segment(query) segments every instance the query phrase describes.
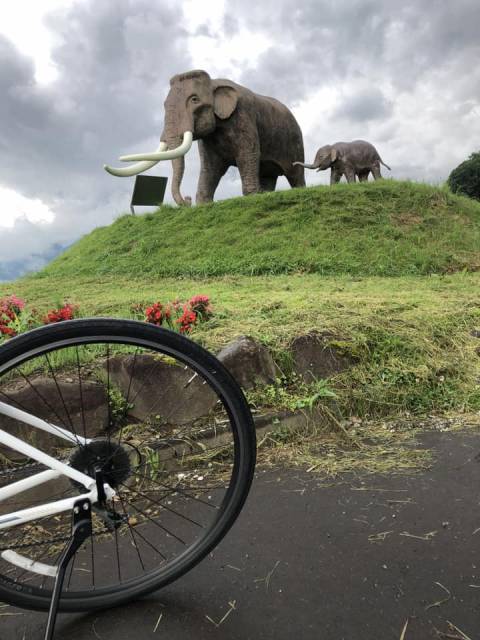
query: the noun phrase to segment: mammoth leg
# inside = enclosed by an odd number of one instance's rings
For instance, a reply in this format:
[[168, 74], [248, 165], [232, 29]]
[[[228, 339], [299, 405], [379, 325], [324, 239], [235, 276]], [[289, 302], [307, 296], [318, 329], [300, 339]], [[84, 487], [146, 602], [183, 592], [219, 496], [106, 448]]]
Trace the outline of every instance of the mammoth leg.
[[351, 168], [345, 168], [345, 175], [348, 183], [355, 183], [355, 171]]
[[277, 176], [260, 176], [260, 185], [261, 191], [275, 191], [277, 179]]
[[259, 148], [253, 149], [255, 150], [243, 151], [238, 155], [236, 159], [242, 183], [242, 192], [244, 196], [252, 193], [257, 193], [261, 190], [259, 173], [260, 167], [260, 155]]
[[228, 167], [224, 160], [219, 157], [212, 149], [206, 147], [202, 140], [198, 142], [201, 164], [200, 173], [197, 187], [196, 200], [197, 204], [213, 201], [215, 191], [221, 178], [225, 173]]
[[359, 171], [358, 174], [358, 178], [360, 182], [367, 182], [368, 180], [368, 176], [370, 172], [370, 170], [365, 170], [367, 171]]
[[382, 177], [379, 164], [374, 164], [371, 169], [373, 176], [375, 180], [381, 179]]
[[332, 167], [331, 170], [330, 181], [330, 185], [332, 185], [337, 184], [340, 180], [342, 176], [342, 172], [336, 168]]

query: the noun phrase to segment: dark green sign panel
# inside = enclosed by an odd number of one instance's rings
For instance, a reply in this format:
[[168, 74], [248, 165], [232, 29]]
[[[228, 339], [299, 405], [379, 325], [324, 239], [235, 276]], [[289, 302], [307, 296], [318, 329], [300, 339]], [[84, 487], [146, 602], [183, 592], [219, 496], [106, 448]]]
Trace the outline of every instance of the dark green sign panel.
[[135, 214], [134, 205], [141, 206], [159, 206], [163, 202], [167, 181], [167, 177], [138, 175], [136, 178], [131, 201], [131, 210], [132, 214]]

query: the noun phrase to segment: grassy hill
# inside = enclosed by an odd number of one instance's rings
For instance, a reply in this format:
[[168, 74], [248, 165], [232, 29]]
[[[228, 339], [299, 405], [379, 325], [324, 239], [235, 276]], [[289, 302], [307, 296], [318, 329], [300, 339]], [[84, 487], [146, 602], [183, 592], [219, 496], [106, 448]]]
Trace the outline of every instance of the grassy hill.
[[66, 300], [78, 304], [82, 315], [132, 317], [132, 305], [187, 298], [195, 294], [209, 294], [214, 307], [214, 318], [196, 329], [192, 337], [215, 351], [240, 334], [252, 335], [270, 348], [284, 376], [281, 382], [251, 399], [259, 405], [288, 409], [314, 394], [291, 375], [289, 345], [296, 336], [313, 331], [327, 331], [336, 336], [336, 345], [356, 359], [356, 365], [327, 382], [337, 395], [338, 410], [344, 415], [371, 417], [453, 410], [480, 411], [480, 340], [480, 243], [480, 204], [431, 186], [385, 180], [375, 183], [309, 188], [234, 199], [188, 209], [161, 208], [154, 215], [121, 217], [108, 227], [96, 229], [37, 274], [0, 286], [0, 294], [17, 293], [42, 312]]
[[37, 274], [36, 278], [72, 276], [127, 275], [131, 276], [206, 277], [226, 275], [253, 275], [303, 272], [327, 275], [346, 274], [358, 276], [394, 276], [453, 272], [480, 269], [480, 203], [454, 195], [446, 190], [422, 184], [386, 180], [373, 183], [290, 190], [233, 199], [192, 208], [161, 207], [156, 213], [142, 216], [123, 215], [110, 226], [97, 229], [82, 239]]

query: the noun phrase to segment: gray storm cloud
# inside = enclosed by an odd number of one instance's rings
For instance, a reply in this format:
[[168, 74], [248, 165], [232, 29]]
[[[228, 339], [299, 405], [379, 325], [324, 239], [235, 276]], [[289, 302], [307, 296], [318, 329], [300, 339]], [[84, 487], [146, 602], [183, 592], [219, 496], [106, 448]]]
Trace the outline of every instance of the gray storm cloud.
[[381, 91], [374, 87], [364, 90], [362, 90], [343, 95], [339, 106], [335, 111], [333, 115], [334, 119], [347, 119], [354, 122], [364, 122], [372, 120], [387, 119], [393, 112], [393, 105], [392, 101], [388, 100]]
[[[361, 137], [380, 144], [381, 153], [394, 170], [389, 175], [438, 182], [444, 180], [452, 168], [480, 146], [480, 45], [478, 35], [480, 4], [475, 0], [458, 0], [453, 4], [438, 0], [407, 0], [400, 5], [385, 1], [353, 0], [294, 2], [290, 0], [228, 0], [221, 28], [214, 27], [207, 19], [191, 33], [186, 32], [180, 3], [139, 0], [87, 0], [47, 17], [58, 43], [52, 54], [59, 76], [49, 85], [36, 84], [33, 61], [18, 52], [6, 38], [0, 35], [0, 186], [11, 188], [28, 197], [41, 199], [55, 214], [54, 223], [38, 225], [19, 220], [12, 229], [2, 229], [5, 250], [0, 258], [0, 280], [40, 267], [52, 254], [98, 225], [106, 224], [127, 209], [133, 181], [113, 178], [101, 170], [104, 162], [114, 163], [119, 155], [156, 147], [163, 124], [163, 104], [171, 75], [200, 66], [188, 51], [197, 36], [214, 45], [219, 38], [228, 39], [244, 31], [266, 35], [271, 45], [252, 63], [218, 57], [206, 70], [214, 77], [228, 77], [263, 94], [279, 98], [295, 111], [304, 133], [307, 158], [324, 143]], [[195, 196], [199, 156], [194, 150], [188, 158], [183, 192]], [[221, 182], [216, 198], [240, 194], [237, 171], [231, 170]], [[310, 183], [326, 180], [325, 174], [307, 174]], [[162, 165], [158, 171], [169, 175], [170, 166]]]
[[41, 199], [56, 215], [52, 224], [32, 224], [20, 218], [12, 229], [1, 229], [4, 246], [0, 260], [1, 272], [11, 276], [13, 265], [23, 264], [18, 273], [41, 266], [41, 255], [50, 256], [53, 247], [66, 245], [99, 224], [107, 224], [117, 215], [127, 210], [132, 184], [128, 181], [114, 180], [102, 170], [103, 163], [123, 152], [140, 150], [139, 146], [154, 146], [162, 129], [163, 101], [173, 69], [191, 67], [191, 61], [186, 50], [186, 35], [173, 4], [121, 0], [114, 3], [103, 0], [75, 4], [71, 9], [50, 16], [48, 20], [60, 43], [51, 55], [58, 72], [58, 79], [48, 86], [35, 83], [33, 62], [18, 52], [6, 38], [0, 35], [0, 89], [2, 93], [0, 104], [0, 185], [11, 188], [28, 197]]

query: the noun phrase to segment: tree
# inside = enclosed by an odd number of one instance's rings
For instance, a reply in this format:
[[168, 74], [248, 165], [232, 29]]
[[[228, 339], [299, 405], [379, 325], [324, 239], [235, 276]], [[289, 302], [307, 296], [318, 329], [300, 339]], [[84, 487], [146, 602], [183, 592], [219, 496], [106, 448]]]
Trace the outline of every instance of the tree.
[[480, 152], [474, 152], [471, 156], [452, 171], [447, 181], [450, 188], [453, 192], [463, 194], [475, 199], [480, 200]]

